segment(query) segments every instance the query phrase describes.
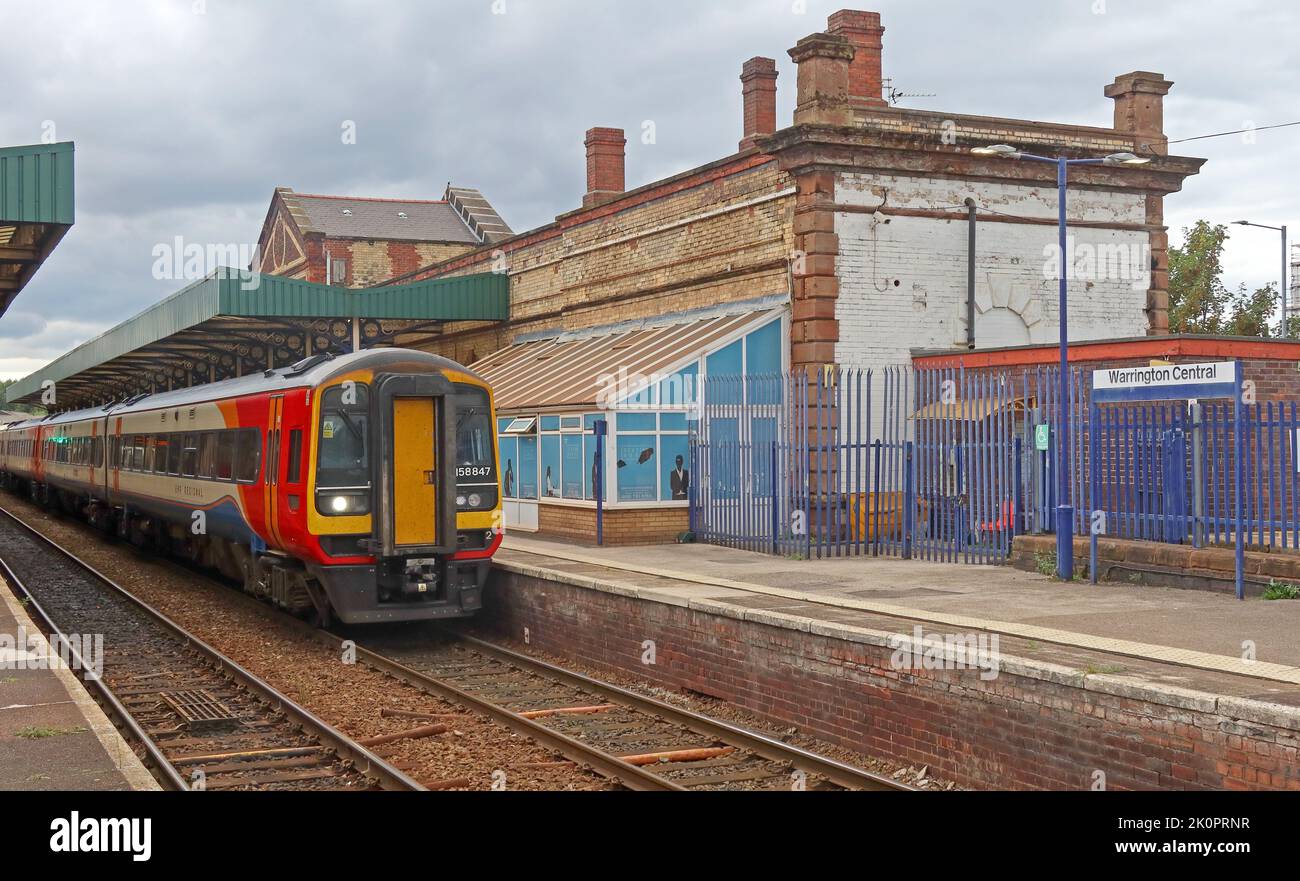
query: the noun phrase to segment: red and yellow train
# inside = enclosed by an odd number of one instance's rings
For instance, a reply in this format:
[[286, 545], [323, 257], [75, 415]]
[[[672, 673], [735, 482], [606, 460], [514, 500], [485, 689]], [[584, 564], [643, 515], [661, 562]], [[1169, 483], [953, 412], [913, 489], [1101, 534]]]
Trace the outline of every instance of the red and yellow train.
[[378, 349], [340, 356], [317, 355], [285, 368], [177, 391], [143, 395], [100, 408], [59, 414], [0, 427], [0, 484], [72, 513], [137, 545], [179, 555], [241, 581], [246, 591], [325, 624], [334, 617], [346, 623], [405, 621], [469, 615], [478, 609], [491, 560], [503, 537], [492, 394], [487, 382], [463, 366], [431, 354], [401, 349]]

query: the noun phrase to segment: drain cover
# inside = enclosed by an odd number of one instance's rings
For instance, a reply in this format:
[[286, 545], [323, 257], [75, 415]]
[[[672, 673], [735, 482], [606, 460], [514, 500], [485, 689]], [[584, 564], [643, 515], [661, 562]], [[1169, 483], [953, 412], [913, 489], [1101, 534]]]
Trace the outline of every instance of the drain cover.
[[172, 691], [161, 695], [164, 702], [181, 717], [184, 725], [193, 730], [230, 725], [236, 723], [238, 719], [231, 709], [203, 689]]

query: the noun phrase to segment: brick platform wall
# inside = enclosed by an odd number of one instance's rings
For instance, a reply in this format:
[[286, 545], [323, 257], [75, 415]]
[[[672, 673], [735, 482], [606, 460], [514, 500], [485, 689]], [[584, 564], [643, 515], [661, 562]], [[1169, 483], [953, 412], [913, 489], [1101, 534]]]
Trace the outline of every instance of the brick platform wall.
[[[686, 507], [671, 508], [609, 509], [604, 510], [603, 538], [606, 545], [624, 545], [670, 543], [689, 528], [689, 516]], [[594, 546], [596, 537], [596, 518], [594, 508], [538, 504], [538, 534], [551, 538], [559, 538]]]
[[[890, 666], [891, 649], [880, 638], [876, 644], [783, 627], [682, 606], [646, 601], [495, 569], [489, 582], [482, 623], [502, 636], [520, 639], [527, 627], [530, 644], [540, 650], [636, 676], [668, 689], [692, 689], [752, 710], [775, 725], [796, 725], [808, 733], [865, 753], [930, 768], [933, 775], [972, 788], [1086, 790], [1093, 786], [1095, 770], [1104, 772], [1106, 789], [1300, 789], [1300, 724], [1292, 717], [1264, 720], [1243, 718], [1252, 702], [1169, 689], [1144, 688], [1112, 678], [1004, 658], [999, 677], [983, 682], [976, 671], [897, 671]], [[655, 641], [657, 664], [642, 665], [643, 641]]]

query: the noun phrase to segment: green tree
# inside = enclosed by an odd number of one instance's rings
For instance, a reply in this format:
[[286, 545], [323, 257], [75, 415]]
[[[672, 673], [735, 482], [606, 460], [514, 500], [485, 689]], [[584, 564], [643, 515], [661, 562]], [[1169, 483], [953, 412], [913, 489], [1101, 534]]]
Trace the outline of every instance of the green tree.
[[1169, 248], [1169, 330], [1174, 333], [1205, 334], [1222, 333], [1223, 313], [1230, 296], [1222, 281], [1222, 252], [1229, 233], [1224, 225], [1210, 225], [1207, 221], [1199, 220], [1190, 228], [1185, 228], [1183, 245]]
[[1183, 244], [1169, 249], [1169, 323], [1171, 332], [1193, 334], [1223, 334], [1243, 336], [1270, 337], [1281, 328], [1271, 325], [1279, 297], [1277, 286], [1270, 283], [1248, 294], [1244, 283], [1233, 292], [1223, 282], [1222, 254], [1229, 234], [1225, 225], [1212, 225], [1204, 220], [1198, 220], [1192, 227], [1183, 229]]

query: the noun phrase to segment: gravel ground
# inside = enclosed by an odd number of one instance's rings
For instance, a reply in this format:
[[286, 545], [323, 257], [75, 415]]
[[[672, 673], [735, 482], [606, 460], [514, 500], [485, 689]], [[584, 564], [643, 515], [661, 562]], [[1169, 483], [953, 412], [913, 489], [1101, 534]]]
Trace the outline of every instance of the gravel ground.
[[9, 494], [2, 495], [3, 506], [113, 579], [119, 584], [349, 736], [363, 738], [394, 733], [429, 724], [426, 720], [381, 716], [381, 710], [454, 715], [445, 734], [378, 746], [372, 750], [427, 786], [465, 779], [469, 782], [439, 788], [486, 790], [496, 785], [511, 790], [603, 790], [611, 787], [602, 777], [571, 766], [542, 768], [524, 766], [558, 761], [563, 758], [475, 712], [428, 695], [363, 666], [344, 664], [331, 648], [313, 641], [271, 610], [253, 607], [229, 589], [150, 557], [128, 545], [110, 541], [81, 523], [52, 515]]
[[901, 765], [858, 753], [829, 743], [803, 733], [794, 727], [774, 728], [755, 714], [722, 700], [692, 692], [671, 691], [615, 670], [595, 667], [573, 659], [543, 652], [520, 641], [504, 639], [498, 634], [467, 624], [465, 632], [515, 651], [628, 689], [701, 714], [747, 728], [823, 756], [928, 790], [956, 790], [955, 783], [931, 776], [929, 767]]

